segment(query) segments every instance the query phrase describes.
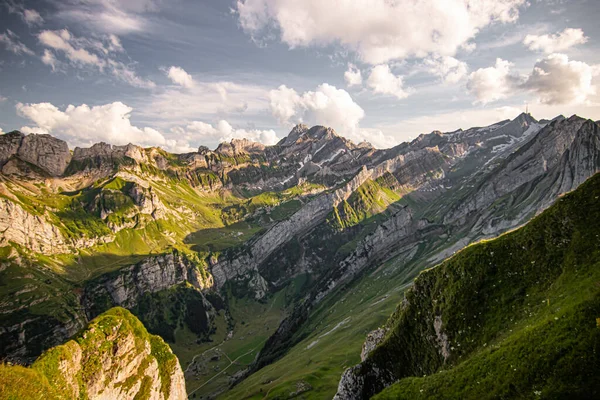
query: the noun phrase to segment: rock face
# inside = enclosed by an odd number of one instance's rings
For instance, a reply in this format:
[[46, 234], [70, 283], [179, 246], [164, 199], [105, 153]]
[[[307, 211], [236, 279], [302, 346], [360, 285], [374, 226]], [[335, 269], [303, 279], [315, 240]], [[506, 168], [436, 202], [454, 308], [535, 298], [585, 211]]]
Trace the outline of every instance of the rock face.
[[24, 137], [17, 153], [22, 160], [29, 162], [43, 169], [53, 176], [59, 176], [64, 173], [71, 160], [71, 154], [66, 142], [48, 135], [44, 134], [39, 135], [35, 134], [31, 134]]
[[[12, 156], [16, 156], [20, 159], [36, 166], [53, 176], [61, 176], [65, 171], [71, 160], [71, 154], [66, 142], [46, 134], [31, 134], [26, 136], [19, 132], [15, 131], [0, 136], [0, 167], [4, 166]], [[4, 173], [8, 173], [5, 169]]]
[[[389, 332], [380, 343], [363, 357], [361, 363], [345, 371], [340, 381], [335, 399], [368, 399], [393, 384], [396, 389], [383, 391], [380, 398], [416, 398], [420, 395], [447, 398], [500, 398], [502, 393], [532, 393], [540, 387], [548, 397], [578, 398], [596, 394], [598, 389], [597, 375], [584, 372], [600, 361], [600, 355], [581, 356], [598, 339], [598, 328], [593, 316], [600, 305], [597, 286], [599, 254], [595, 251], [600, 230], [597, 224], [588, 223], [600, 216], [600, 175], [596, 174], [574, 191], [566, 195], [523, 227], [495, 239], [470, 246], [437, 266], [420, 274], [407, 294], [405, 301], [392, 315], [385, 325]], [[578, 360], [578, 371], [565, 362], [547, 363], [548, 359], [564, 360], [573, 357]], [[569, 329], [573, 321], [590, 319], [590, 323], [574, 332]], [[502, 383], [481, 378], [501, 375], [506, 380]], [[549, 302], [571, 299], [551, 307]], [[581, 276], [594, 277], [582, 283]], [[403, 378], [418, 378], [418, 385], [412, 380]]]
[[68, 251], [68, 242], [56, 225], [51, 223], [42, 215], [35, 215], [25, 210], [22, 206], [15, 202], [4, 198], [0, 198], [0, 232], [2, 235], [0, 238], [0, 244], [8, 244], [8, 242], [13, 242], [26, 247], [35, 252], [43, 254], [50, 254]]
[[[92, 321], [79, 336], [63, 345], [50, 349], [35, 362], [31, 368], [37, 375], [34, 379], [49, 382], [45, 398], [51, 399], [78, 398], [86, 398], [91, 400], [110, 399], [135, 399], [142, 398], [160, 400], [182, 400], [187, 398], [183, 373], [178, 360], [169, 347], [160, 337], [148, 334], [141, 322], [125, 309], [115, 307]], [[11, 391], [17, 391], [16, 382], [5, 387], [9, 399]]]
[[13, 131], [2, 135], [0, 135], [0, 167], [4, 166], [9, 159], [13, 156], [17, 154], [18, 150], [25, 135], [17, 131]]
[[90, 318], [113, 306], [134, 307], [141, 296], [147, 293], [154, 293], [171, 287], [178, 284], [186, 282], [200, 290], [207, 289], [213, 285], [211, 276], [203, 276], [196, 265], [180, 253], [174, 252], [162, 255], [150, 257], [137, 264], [120, 269], [117, 273], [110, 276], [102, 276], [87, 285], [82, 298], [82, 303], [87, 313]]
[[127, 157], [140, 162], [147, 160], [144, 154], [144, 150], [140, 147], [132, 144], [121, 146], [116, 146], [102, 142], [93, 145], [89, 148], [82, 148], [76, 147], [73, 152], [73, 160], [79, 162], [88, 160], [92, 160], [98, 163], [109, 161], [116, 161]]

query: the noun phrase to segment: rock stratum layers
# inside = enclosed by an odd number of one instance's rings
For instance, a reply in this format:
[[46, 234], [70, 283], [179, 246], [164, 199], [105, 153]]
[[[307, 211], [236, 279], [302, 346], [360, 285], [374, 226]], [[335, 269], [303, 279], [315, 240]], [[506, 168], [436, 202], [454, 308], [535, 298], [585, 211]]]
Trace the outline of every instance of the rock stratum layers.
[[[600, 170], [600, 137], [598, 123], [575, 116], [540, 122], [526, 114], [488, 126], [444, 133], [436, 131], [390, 149], [376, 149], [366, 143], [354, 144], [327, 127], [298, 125], [275, 146], [264, 146], [245, 140], [234, 140], [213, 150], [202, 147], [188, 154], [171, 154], [161, 149], [100, 143], [87, 148], [77, 148], [67, 157], [61, 144], [47, 136], [12, 133], [0, 136], [0, 167], [0, 356], [12, 362], [30, 363], [44, 350], [67, 340], [93, 318], [114, 306], [126, 307], [136, 314], [150, 331], [173, 343], [178, 332], [186, 331], [198, 343], [232, 333], [252, 316], [236, 321], [228, 306], [241, 300], [259, 304], [274, 301], [274, 295], [284, 293], [286, 315], [247, 370], [235, 372], [236, 381], [285, 356], [305, 336], [319, 309], [343, 296], [339, 295], [390, 261], [412, 278], [423, 268], [432, 267], [474, 241], [491, 238], [523, 224]], [[433, 316], [432, 341], [444, 344], [452, 339], [444, 329], [447, 320]], [[371, 337], [363, 355], [374, 354], [382, 335], [381, 331]], [[452, 355], [452, 349], [443, 344], [445, 354]]]
[[600, 308], [598, 237], [600, 233], [599, 225], [588, 223], [600, 219], [600, 175], [596, 175], [573, 192], [565, 195], [554, 205], [523, 227], [493, 240], [468, 247], [439, 265], [422, 273], [408, 292], [405, 300], [387, 322], [385, 330], [370, 335], [360, 364], [346, 370], [339, 384], [335, 400], [368, 399], [380, 392], [378, 399], [449, 398], [473, 399], [486, 398], [515, 398], [526, 392], [549, 398], [594, 398], [600, 394], [600, 379], [595, 371], [600, 363], [600, 357], [597, 351], [600, 334], [597, 318]]

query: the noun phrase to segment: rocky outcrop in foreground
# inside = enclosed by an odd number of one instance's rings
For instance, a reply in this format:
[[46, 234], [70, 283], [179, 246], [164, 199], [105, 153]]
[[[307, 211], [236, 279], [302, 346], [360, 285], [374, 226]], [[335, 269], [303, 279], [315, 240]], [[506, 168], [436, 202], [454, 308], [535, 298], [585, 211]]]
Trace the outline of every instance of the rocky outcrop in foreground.
[[78, 337], [60, 346], [48, 350], [29, 368], [0, 366], [0, 386], [3, 398], [36, 399], [73, 399], [84, 398], [92, 400], [109, 399], [138, 399], [175, 400], [187, 398], [183, 372], [177, 358], [166, 343], [158, 336], [150, 335], [140, 321], [127, 310], [120, 308], [114, 308], [94, 319]]
[[386, 323], [387, 333], [379, 332], [370, 335], [361, 355], [361, 363], [346, 370], [341, 378], [335, 400], [443, 398], [449, 399], [520, 398], [523, 393], [531, 393], [542, 398], [597, 398], [600, 392], [597, 370], [600, 360], [597, 350], [600, 335], [597, 318], [600, 307], [598, 238], [600, 234], [599, 226], [588, 222], [600, 219], [600, 175], [596, 174], [575, 191], [565, 195], [552, 206], [521, 228], [500, 237], [468, 247], [436, 267], [421, 273], [401, 304]]

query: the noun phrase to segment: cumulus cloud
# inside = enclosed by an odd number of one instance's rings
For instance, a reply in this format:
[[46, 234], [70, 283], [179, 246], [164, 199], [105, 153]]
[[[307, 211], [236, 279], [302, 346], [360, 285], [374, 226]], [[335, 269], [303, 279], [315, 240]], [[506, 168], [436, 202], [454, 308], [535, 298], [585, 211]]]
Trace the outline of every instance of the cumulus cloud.
[[71, 43], [77, 43], [77, 41], [68, 30], [64, 29], [56, 31], [43, 30], [38, 36], [40, 43], [47, 47], [64, 52], [65, 56], [73, 63], [83, 65], [88, 64], [103, 68], [105, 64], [97, 55], [88, 51], [84, 48], [80, 47], [81, 44], [76, 44], [77, 48]]
[[511, 74], [510, 70], [513, 64], [503, 59], [497, 58], [494, 67], [481, 68], [471, 73], [468, 80], [467, 87], [470, 93], [476, 97], [477, 101], [484, 104], [505, 98], [513, 92], [517, 78]]
[[360, 127], [360, 121], [365, 117], [365, 112], [352, 98], [348, 92], [331, 85], [324, 83], [317, 87], [315, 91], [308, 91], [300, 94], [295, 90], [284, 85], [269, 92], [270, 109], [273, 116], [283, 125], [287, 127], [296, 123], [306, 123], [310, 125], [322, 125], [332, 127], [341, 135], [357, 143], [367, 141], [377, 147], [384, 148], [389, 147], [396, 143], [393, 138], [376, 129], [364, 129]]
[[573, 46], [585, 43], [588, 41], [588, 37], [586, 37], [581, 29], [576, 29], [568, 28], [563, 31], [556, 34], [548, 35], [549, 34], [541, 35], [527, 35], [523, 41], [523, 44], [531, 50], [540, 51], [547, 53], [551, 53], [563, 51]]
[[168, 70], [165, 70], [167, 77], [174, 83], [180, 86], [187, 88], [192, 88], [194, 85], [194, 81], [191, 75], [186, 72], [183, 68], [175, 66], [171, 66]]
[[292, 47], [323, 46], [339, 44], [351, 51], [356, 51], [362, 61], [374, 65], [413, 56], [422, 58], [429, 54], [453, 55], [460, 47], [467, 46], [470, 40], [475, 37], [482, 28], [494, 23], [509, 23], [518, 20], [519, 8], [525, 4], [525, 0], [428, 0], [405, 2], [382, 0], [341, 0], [333, 2], [318, 0], [238, 0], [236, 6], [240, 24], [244, 31], [255, 37], [273, 32], [273, 28], [279, 31], [281, 41]]
[[344, 134], [350, 134], [357, 131], [360, 121], [364, 116], [364, 111], [358, 104], [354, 102], [349, 93], [342, 89], [338, 89], [334, 86], [325, 83], [318, 86], [315, 91], [307, 91], [300, 96], [295, 90], [282, 85], [277, 89], [270, 91], [269, 96], [271, 113], [283, 124], [302, 122], [330, 126]]
[[466, 63], [458, 60], [456, 58], [449, 56], [435, 56], [425, 60], [425, 65], [430, 73], [441, 78], [443, 82], [450, 84], [457, 83], [467, 76], [468, 71], [468, 67]]
[[538, 61], [522, 87], [535, 93], [539, 96], [539, 101], [544, 104], [578, 104], [585, 103], [591, 95], [596, 94], [596, 87], [592, 84], [593, 78], [600, 73], [600, 68], [597, 66], [591, 66], [583, 62], [569, 60], [568, 56], [561, 54], [552, 54]]
[[362, 75], [360, 70], [356, 66], [352, 64], [348, 64], [348, 68], [346, 72], [344, 74], [344, 78], [348, 87], [360, 85], [362, 84]]
[[531, 73], [527, 75], [519, 75], [511, 72], [512, 63], [498, 58], [494, 67], [482, 68], [470, 74], [467, 89], [476, 97], [478, 102], [485, 104], [497, 100], [505, 98], [511, 95], [527, 91], [537, 95], [537, 101], [542, 104], [582, 104], [588, 102], [590, 97], [597, 93], [593, 81], [594, 77], [600, 75], [600, 65], [590, 65], [583, 62], [569, 60], [568, 56], [561, 54], [551, 54], [536, 62]]
[[230, 123], [225, 120], [220, 120], [214, 126], [208, 123], [201, 121], [193, 121], [186, 126], [173, 128], [172, 131], [177, 136], [185, 139], [186, 142], [198, 143], [213, 148], [221, 142], [228, 142], [234, 139], [246, 139], [268, 145], [275, 145], [279, 140], [274, 130], [242, 129], [233, 127]]
[[377, 93], [396, 96], [399, 99], [403, 99], [409, 96], [411, 90], [403, 88], [403, 80], [402, 76], [397, 76], [392, 73], [388, 65], [378, 65], [373, 67], [367, 81], [368, 87], [372, 89], [374, 93]]
[[220, 142], [244, 138], [271, 146], [278, 142], [279, 138], [274, 130], [235, 128], [226, 120], [220, 120], [214, 126], [201, 121], [194, 121], [184, 126], [176, 126], [162, 131], [149, 127], [138, 127], [132, 124], [130, 119], [133, 109], [121, 102], [115, 102], [91, 107], [85, 104], [76, 106], [71, 104], [62, 110], [51, 103], [16, 104], [16, 110], [18, 115], [31, 121], [31, 125], [23, 126], [20, 130], [25, 133], [48, 133], [67, 141], [70, 146], [88, 146], [101, 141], [117, 145], [132, 143], [143, 146], [158, 146], [170, 151], [179, 153], [195, 151], [200, 144], [215, 148]]
[[24, 104], [19, 102], [16, 106], [17, 114], [24, 118], [29, 119], [35, 126], [25, 126], [21, 130], [26, 133], [50, 133], [65, 140], [73, 146], [86, 146], [101, 141], [119, 145], [130, 143], [148, 146], [161, 146], [168, 147], [169, 143], [161, 133], [151, 127], [139, 128], [131, 124], [130, 116], [133, 109], [120, 102], [115, 102], [109, 104], [91, 107], [84, 104], [78, 106], [70, 105], [62, 110], [50, 103], [44, 103]]
[[7, 50], [15, 54], [19, 55], [21, 54], [34, 55], [34, 52], [19, 40], [19, 36], [13, 32], [11, 30], [7, 29], [6, 33], [0, 34], [0, 43], [4, 44]]
[[90, 68], [102, 72], [107, 72], [119, 80], [135, 87], [146, 88], [154, 88], [156, 83], [138, 76], [131, 66], [116, 58], [116, 53], [124, 53], [123, 48], [118, 37], [112, 35], [104, 36], [102, 40], [77, 37], [66, 29], [56, 31], [44, 30], [38, 34], [38, 41], [46, 48], [42, 57], [42, 62], [50, 66], [55, 70], [58, 63], [56, 56], [51, 50], [57, 53], [62, 53], [71, 66], [78, 68]]

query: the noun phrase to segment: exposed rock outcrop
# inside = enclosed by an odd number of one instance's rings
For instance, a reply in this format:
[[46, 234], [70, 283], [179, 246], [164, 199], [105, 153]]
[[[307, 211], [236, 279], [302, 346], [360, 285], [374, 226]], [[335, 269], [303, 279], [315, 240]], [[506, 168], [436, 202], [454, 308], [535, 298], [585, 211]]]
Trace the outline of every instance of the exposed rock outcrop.
[[11, 200], [0, 197], [0, 243], [5, 245], [9, 242], [13, 242], [23, 246], [35, 252], [43, 254], [50, 254], [69, 251], [69, 243], [55, 224], [48, 221], [44, 215], [35, 215], [27, 211], [19, 204]]
[[15, 131], [0, 135], [0, 167], [4, 166], [9, 159], [13, 156], [17, 154], [18, 150], [25, 135], [18, 131]]
[[[160, 337], [148, 334], [141, 322], [125, 309], [115, 308], [94, 319], [77, 338], [45, 352], [31, 367], [31, 376], [37, 384], [46, 385], [45, 399], [87, 398], [91, 400], [110, 399], [134, 399], [143, 398], [159, 400], [182, 400], [187, 398], [183, 372], [178, 360], [169, 347]], [[9, 383], [3, 380], [5, 393], [11, 399], [11, 393], [18, 393], [18, 380]], [[25, 373], [20, 366], [14, 373]], [[5, 374], [11, 371], [4, 369], [1, 373]], [[28, 393], [32, 399], [37, 397]]]
[[166, 254], [150, 257], [134, 265], [122, 268], [117, 273], [107, 276], [101, 276], [87, 285], [82, 298], [82, 303], [87, 313], [90, 318], [113, 306], [134, 307], [143, 294], [154, 293], [184, 282], [188, 282], [199, 290], [210, 288], [213, 284], [211, 275], [203, 275], [198, 266], [183, 255], [176, 251]]
[[[66, 142], [46, 134], [34, 134], [24, 135], [18, 131], [14, 131], [0, 136], [0, 167], [4, 166], [12, 157], [16, 157], [35, 166], [40, 168], [52, 176], [61, 176], [65, 171], [71, 160], [71, 154]], [[11, 170], [3, 170], [4, 173], [15, 173], [19, 171], [13, 169]]]

